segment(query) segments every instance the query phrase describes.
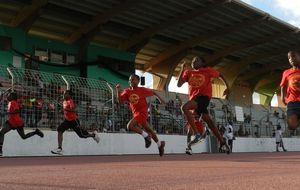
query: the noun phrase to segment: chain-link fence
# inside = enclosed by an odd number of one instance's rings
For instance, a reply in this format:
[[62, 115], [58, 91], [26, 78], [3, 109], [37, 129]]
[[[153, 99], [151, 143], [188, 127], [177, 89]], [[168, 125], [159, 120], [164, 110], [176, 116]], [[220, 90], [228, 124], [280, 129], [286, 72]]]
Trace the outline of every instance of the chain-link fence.
[[[49, 128], [55, 130], [63, 119], [62, 104], [63, 99], [62, 95], [64, 90], [69, 89], [72, 91], [72, 97], [77, 106], [77, 112], [82, 126], [90, 130], [97, 130], [103, 132], [127, 132], [126, 126], [128, 122], [132, 117], [130, 109], [126, 103], [120, 105], [116, 104], [114, 90], [116, 84], [110, 84], [105, 81], [44, 72], [0, 66], [0, 91], [1, 95], [0, 108], [0, 125], [2, 126], [6, 119], [6, 112], [7, 102], [5, 96], [9, 89], [16, 91], [19, 98], [19, 102], [22, 107], [21, 112], [26, 127], [38, 127]], [[285, 119], [279, 119], [268, 112], [268, 117], [262, 117], [264, 113], [259, 107], [253, 106], [253, 112], [263, 118], [250, 118], [250, 121], [238, 122], [234, 121], [235, 114], [233, 109], [224, 109], [224, 104], [216, 100], [212, 100], [209, 109], [209, 113], [219, 127], [225, 126], [229, 120], [234, 122], [234, 129], [238, 136], [272, 136], [274, 132], [274, 126], [280, 124], [285, 129], [287, 128]], [[185, 119], [181, 112], [180, 107], [183, 101], [179, 101], [170, 99], [166, 105], [160, 105], [155, 98], [148, 98], [149, 108], [149, 123], [159, 134], [184, 134], [185, 132], [183, 127], [185, 123]], [[291, 135], [288, 133], [283, 133], [287, 136]]]
[[[72, 98], [76, 104], [76, 109], [81, 125], [89, 130], [97, 130], [103, 132], [127, 132], [126, 126], [128, 122], [132, 117], [131, 112], [127, 104], [123, 104], [117, 105], [115, 101], [116, 97], [114, 93], [115, 84], [110, 84], [105, 81], [92, 79], [83, 78], [52, 73], [43, 72], [32, 70], [14, 68], [12, 67], [8, 68], [1, 66], [0, 69], [1, 94], [10, 89], [14, 90], [18, 95], [18, 101], [21, 106], [21, 115], [24, 121], [26, 127], [38, 127], [49, 128], [55, 130], [63, 119], [62, 104], [63, 99], [62, 94], [66, 89], [70, 89], [72, 93]], [[149, 122], [158, 133], [183, 134], [183, 119], [174, 118], [171, 114], [161, 113], [160, 115], [154, 114], [150, 106], [149, 111], [150, 115]], [[6, 111], [7, 103], [6, 98], [1, 98], [1, 116], [0, 121], [1, 127], [7, 118]], [[150, 100], [149, 105], [152, 105]]]

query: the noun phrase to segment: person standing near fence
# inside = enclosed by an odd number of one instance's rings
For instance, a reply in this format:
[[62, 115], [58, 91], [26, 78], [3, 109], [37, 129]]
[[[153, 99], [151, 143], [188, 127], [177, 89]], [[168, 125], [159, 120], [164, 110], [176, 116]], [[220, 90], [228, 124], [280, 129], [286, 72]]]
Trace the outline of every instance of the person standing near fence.
[[34, 107], [35, 120], [34, 127], [37, 127], [38, 123], [41, 121], [43, 112], [44, 102], [43, 98], [42, 97], [42, 92], [39, 92], [36, 97], [36, 100], [33, 105]]
[[284, 71], [282, 75], [281, 84], [280, 82], [281, 92], [281, 99], [284, 104], [287, 105], [287, 119], [288, 127], [290, 130], [294, 130], [299, 126], [300, 112], [300, 68], [299, 70], [300, 62], [300, 56], [299, 52], [295, 51], [289, 51], [288, 54], [288, 59], [289, 63], [291, 66], [291, 68]]
[[66, 90], [64, 93], [63, 109], [64, 115], [64, 120], [57, 129], [58, 135], [58, 148], [50, 151], [53, 154], [57, 154], [62, 155], [63, 153], [62, 145], [63, 141], [63, 134], [66, 130], [71, 129], [75, 131], [77, 135], [81, 138], [93, 138], [98, 144], [100, 140], [96, 130], [92, 133], [90, 133], [85, 129], [80, 126], [80, 122], [76, 113], [76, 106], [72, 98], [71, 97], [72, 94], [70, 90]]
[[282, 130], [280, 125], [278, 124], [275, 132], [276, 146], [276, 152], [279, 152], [279, 147], [283, 147], [282, 148], [285, 153], [287, 151], [284, 146], [282, 138]]
[[230, 149], [231, 153], [232, 152], [233, 146], [233, 141], [234, 137], [233, 130], [233, 124], [230, 120], [226, 126], [225, 125], [225, 130], [224, 135], [223, 135], [226, 140], [228, 145], [229, 145]]
[[121, 92], [119, 83], [116, 85], [116, 89], [119, 103], [127, 101], [128, 102], [133, 115], [133, 118], [128, 122], [127, 127], [128, 129], [144, 137], [145, 143], [145, 148], [149, 148], [151, 145], [151, 138], [156, 142], [159, 150], [159, 155], [163, 157], [164, 153], [165, 141], [160, 141], [155, 133], [147, 121], [148, 115], [148, 105], [145, 97], [156, 96], [159, 100], [161, 104], [165, 102], [152, 90], [142, 87], [137, 87], [140, 81], [140, 77], [136, 74], [132, 74], [129, 78], [130, 87]]
[[[197, 130], [193, 116], [190, 110], [196, 110], [198, 115], [202, 115], [202, 119], [208, 124], [208, 126], [220, 142], [220, 146], [225, 146], [227, 150], [228, 155], [230, 152], [229, 148], [226, 142], [221, 135], [210, 116], [209, 116], [207, 108], [209, 104], [210, 100], [212, 96], [212, 84], [211, 80], [214, 78], [220, 78], [224, 82], [226, 86], [228, 86], [226, 82], [222, 76], [219, 72], [209, 67], [208, 68], [204, 59], [196, 56], [193, 59], [191, 64], [192, 70], [187, 70], [185, 63], [182, 65], [178, 80], [177, 86], [180, 87], [186, 82], [188, 83], [189, 91], [189, 99], [182, 107], [182, 111], [186, 117], [187, 121], [191, 126], [195, 133], [194, 139], [190, 143], [191, 145], [196, 143], [200, 141], [202, 137], [199, 131]], [[227, 89], [223, 92], [226, 97], [229, 93], [229, 90]]]
[[11, 130], [17, 130], [18, 133], [23, 140], [24, 138], [24, 140], [33, 136], [36, 135], [40, 136], [42, 139], [44, 136], [44, 135], [39, 129], [35, 129], [35, 131], [30, 132], [26, 134], [25, 135], [24, 128], [24, 124], [23, 120], [20, 115], [20, 106], [17, 101], [17, 95], [15, 92], [11, 92], [8, 96], [7, 98], [8, 102], [7, 115], [8, 113], [8, 119], [5, 123], [0, 132], [0, 155], [1, 157], [3, 153], [2, 151], [4, 140], [4, 138], [5, 134]]
[[49, 102], [47, 104], [47, 114], [48, 122], [50, 129], [55, 130], [56, 128], [55, 124], [56, 120], [55, 121], [56, 106], [53, 100], [49, 100]]

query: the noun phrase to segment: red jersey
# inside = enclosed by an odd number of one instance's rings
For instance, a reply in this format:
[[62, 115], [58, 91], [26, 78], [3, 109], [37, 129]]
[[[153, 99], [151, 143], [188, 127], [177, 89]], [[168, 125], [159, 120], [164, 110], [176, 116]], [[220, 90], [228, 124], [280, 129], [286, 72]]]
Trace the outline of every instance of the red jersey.
[[70, 100], [64, 100], [63, 102], [63, 106], [64, 116], [65, 120], [70, 121], [76, 120], [78, 118], [76, 113], [74, 112], [67, 111], [66, 109], [75, 109], [76, 105], [75, 107], [75, 104], [72, 99], [68, 99]]
[[[20, 110], [20, 107], [18, 103], [16, 102], [18, 101], [13, 100], [8, 103], [8, 110], [7, 108], [9, 115], [8, 116], [8, 123], [9, 123], [11, 128], [20, 128], [24, 126], [24, 124], [19, 112]], [[17, 112], [19, 113], [15, 113], [12, 112]], [[9, 113], [13, 113], [12, 115]]]
[[296, 69], [290, 68], [292, 69], [288, 69], [283, 72], [282, 79], [280, 85], [282, 87], [287, 86], [287, 90], [285, 98], [286, 103], [298, 101], [300, 101], [300, 69]]
[[133, 89], [129, 88], [126, 89], [121, 93], [120, 98], [121, 101], [128, 101], [129, 103], [129, 105], [134, 117], [138, 116], [139, 115], [143, 115], [143, 116], [146, 120], [148, 116], [148, 105], [146, 99], [146, 97], [153, 96], [154, 94], [152, 90], [142, 87], [137, 87]]
[[211, 79], [213, 78], [217, 78], [221, 75], [218, 71], [213, 69], [209, 67], [204, 67], [206, 68], [201, 68], [197, 70], [185, 70], [182, 76], [182, 78], [184, 82], [188, 82], [189, 94], [189, 100], [192, 100], [198, 96], [208, 96], [210, 99], [212, 96], [212, 86]]

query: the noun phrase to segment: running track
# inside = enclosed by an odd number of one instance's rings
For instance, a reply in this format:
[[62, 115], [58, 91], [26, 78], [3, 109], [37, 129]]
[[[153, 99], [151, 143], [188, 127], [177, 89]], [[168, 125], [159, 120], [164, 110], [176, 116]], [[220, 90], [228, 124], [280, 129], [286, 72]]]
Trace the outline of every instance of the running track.
[[138, 155], [116, 156], [96, 156], [62, 157], [32, 157], [10, 158], [0, 158], [0, 190], [77, 190], [142, 190], [156, 189], [159, 190], [175, 190], [184, 189], [191, 190], [195, 189], [204, 190], [242, 190], [246, 189], [253, 190], [268, 190], [275, 189], [296, 190], [300, 189], [300, 152], [288, 152], [286, 153], [234, 153], [230, 155], [222, 154], [196, 154], [191, 156], [185, 155], [167, 155], [161, 158], [157, 155]]

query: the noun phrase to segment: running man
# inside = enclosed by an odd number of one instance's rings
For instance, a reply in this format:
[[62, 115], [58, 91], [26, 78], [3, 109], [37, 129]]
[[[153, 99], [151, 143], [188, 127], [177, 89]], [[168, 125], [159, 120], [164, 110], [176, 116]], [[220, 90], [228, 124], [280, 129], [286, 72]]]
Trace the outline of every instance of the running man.
[[148, 115], [148, 105], [145, 97], [155, 96], [159, 99], [160, 103], [164, 104], [164, 101], [160, 98], [158, 94], [151, 90], [143, 87], [137, 87], [140, 81], [140, 77], [136, 74], [132, 74], [129, 78], [130, 87], [121, 92], [119, 83], [116, 85], [116, 89], [119, 103], [126, 101], [128, 102], [133, 115], [133, 118], [128, 122], [127, 127], [128, 129], [144, 137], [145, 143], [145, 148], [149, 148], [151, 145], [151, 138], [156, 142], [159, 150], [159, 155], [163, 157], [164, 153], [165, 141], [160, 141], [155, 133], [147, 121]]
[[64, 93], [63, 109], [64, 115], [64, 120], [57, 129], [58, 135], [58, 148], [54, 150], [50, 150], [52, 154], [57, 154], [62, 155], [63, 153], [62, 145], [63, 139], [63, 134], [66, 130], [71, 129], [75, 131], [77, 135], [81, 138], [87, 138], [92, 137], [98, 144], [100, 140], [96, 130], [92, 133], [90, 133], [85, 129], [80, 126], [80, 122], [77, 115], [75, 110], [76, 106], [74, 102], [71, 97], [71, 91], [67, 89]]
[[0, 132], [0, 155], [1, 157], [3, 153], [2, 150], [4, 139], [5, 134], [11, 130], [17, 130], [18, 133], [23, 140], [24, 138], [24, 140], [33, 136], [36, 135], [40, 136], [42, 139], [44, 136], [44, 134], [38, 129], [35, 130], [35, 131], [27, 133], [26, 135], [24, 132], [24, 124], [23, 120], [20, 115], [20, 106], [17, 101], [17, 95], [15, 92], [11, 92], [8, 96], [7, 98], [8, 102], [8, 106], [7, 110], [8, 118]]
[[[217, 138], [219, 141], [221, 146], [225, 146], [227, 154], [231, 153], [230, 152], [229, 148], [226, 142], [219, 132], [213, 121], [209, 116], [207, 108], [209, 104], [210, 100], [212, 96], [212, 85], [211, 80], [214, 78], [220, 78], [224, 83], [228, 87], [227, 83], [222, 75], [217, 71], [209, 67], [207, 67], [204, 59], [200, 57], [194, 57], [192, 61], [191, 66], [194, 70], [186, 70], [185, 67], [186, 67], [185, 62], [182, 66], [179, 77], [178, 81], [177, 86], [180, 87], [186, 82], [188, 82], [189, 90], [189, 99], [181, 108], [188, 122], [195, 133], [195, 138], [189, 143], [192, 145], [200, 141], [202, 138], [200, 131], [197, 130], [193, 116], [190, 110], [196, 110], [198, 115], [202, 115], [202, 119], [208, 124], [208, 126]], [[227, 88], [224, 92], [224, 95], [228, 95], [229, 91]]]
[[281, 84], [280, 82], [281, 92], [281, 99], [284, 104], [287, 105], [287, 119], [288, 127], [290, 130], [294, 130], [299, 126], [300, 108], [300, 68], [299, 70], [300, 62], [300, 55], [298, 52], [294, 51], [289, 51], [288, 54], [288, 59], [289, 63], [291, 66], [291, 68], [284, 71], [282, 77]]

